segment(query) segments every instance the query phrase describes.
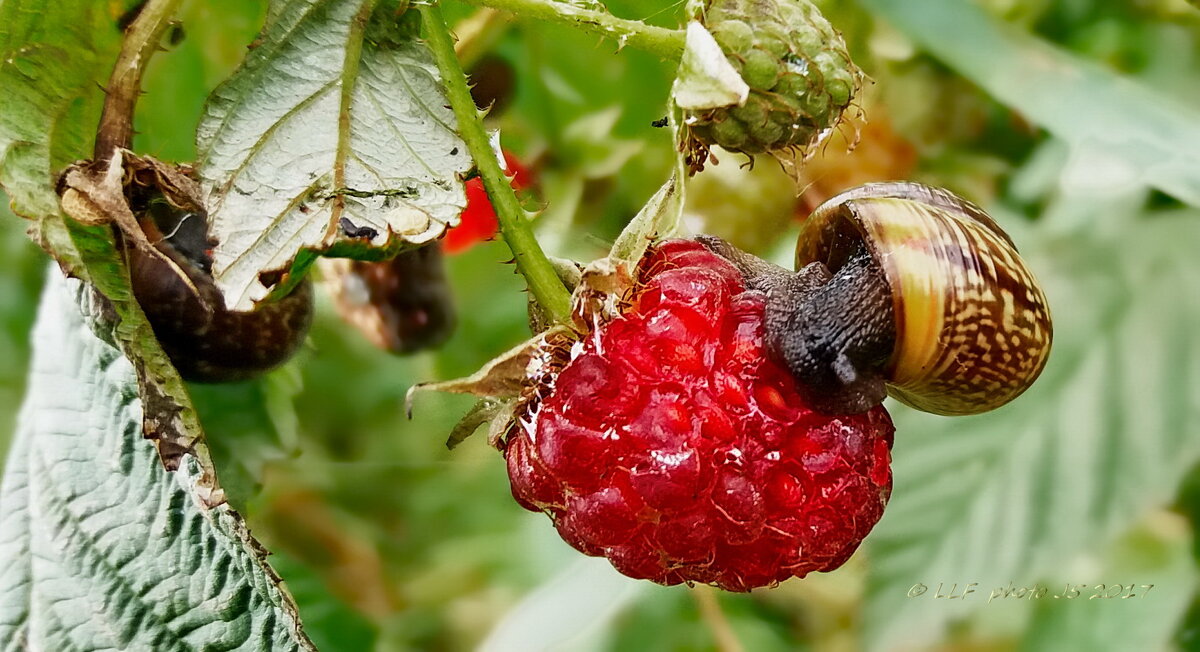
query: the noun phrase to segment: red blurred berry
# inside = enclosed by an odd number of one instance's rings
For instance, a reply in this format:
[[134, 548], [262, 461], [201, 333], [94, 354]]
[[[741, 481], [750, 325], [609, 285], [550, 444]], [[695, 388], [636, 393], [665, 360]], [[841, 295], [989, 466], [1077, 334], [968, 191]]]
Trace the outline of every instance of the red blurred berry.
[[816, 571], [829, 571], [844, 563], [881, 516], [891, 488], [890, 455], [893, 426], [882, 406], [857, 416], [825, 416], [807, 409], [786, 369], [766, 357], [763, 345], [764, 295], [747, 289], [734, 266], [693, 241], [673, 240], [654, 247], [639, 265], [639, 283], [625, 313], [584, 338], [557, 338], [547, 344], [507, 435], [506, 454], [513, 495], [524, 508], [548, 513], [565, 541], [586, 554], [607, 557], [621, 573], [669, 585], [684, 582], [711, 583], [728, 590], [745, 591]]
[[[467, 204], [460, 216], [460, 224], [448, 231], [444, 241], [444, 248], [447, 253], [458, 253], [468, 249], [477, 243], [491, 239], [498, 230], [498, 221], [480, 177], [475, 177], [465, 183]], [[518, 191], [527, 188], [531, 185], [531, 173], [512, 154], [504, 151], [505, 173], [512, 177], [511, 186]]]

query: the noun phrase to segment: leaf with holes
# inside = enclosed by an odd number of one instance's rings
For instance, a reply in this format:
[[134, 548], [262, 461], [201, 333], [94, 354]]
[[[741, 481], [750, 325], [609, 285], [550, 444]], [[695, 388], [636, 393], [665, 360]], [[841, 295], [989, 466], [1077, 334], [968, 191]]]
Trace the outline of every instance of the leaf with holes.
[[78, 281], [65, 281], [55, 270], [46, 289], [35, 330], [32, 370], [16, 436], [0, 488], [0, 647], [6, 649], [63, 650], [96, 649], [184, 650], [191, 649], [312, 650], [301, 628], [294, 605], [265, 561], [265, 551], [250, 537], [241, 518], [225, 504], [211, 506], [203, 482], [204, 470], [193, 455], [185, 455], [177, 472], [167, 472], [158, 461], [154, 445], [141, 436], [142, 409], [133, 365], [114, 347], [112, 330], [81, 316], [80, 306], [88, 292]]
[[213, 273], [231, 308], [248, 309], [268, 294], [269, 273], [306, 268], [316, 255], [337, 247], [339, 255], [367, 258], [432, 241], [457, 222], [466, 200], [459, 176], [472, 166], [446, 102], [438, 72], [425, 45], [417, 38], [418, 18], [395, 1], [349, 0], [278, 0], [272, 3], [266, 25], [239, 70], [212, 94], [198, 129], [199, 170], [216, 240]]

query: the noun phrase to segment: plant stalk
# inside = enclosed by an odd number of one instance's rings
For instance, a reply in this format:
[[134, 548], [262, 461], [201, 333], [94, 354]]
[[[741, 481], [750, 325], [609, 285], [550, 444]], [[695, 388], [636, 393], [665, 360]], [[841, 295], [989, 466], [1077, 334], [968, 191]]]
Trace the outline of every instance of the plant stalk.
[[665, 60], [677, 61], [681, 58], [685, 44], [685, 32], [645, 24], [639, 21], [618, 18], [607, 13], [589, 10], [552, 0], [464, 0], [471, 4], [510, 12], [520, 17], [560, 23], [616, 40], [621, 47], [627, 46], [646, 51], [656, 55]]
[[746, 652], [744, 648], [720, 606], [717, 592], [712, 586], [698, 585], [691, 591], [698, 605], [701, 618], [709, 628], [719, 652]]
[[505, 175], [491, 146], [479, 112], [470, 94], [465, 75], [455, 53], [450, 30], [437, 3], [420, 6], [426, 38], [437, 64], [462, 137], [474, 161], [499, 221], [502, 236], [512, 252], [518, 269], [541, 308], [556, 322], [569, 323], [571, 310], [569, 293], [560, 280], [534, 236], [509, 180]]
[[134, 20], [127, 29], [121, 50], [115, 63], [106, 88], [106, 96], [94, 146], [93, 160], [108, 160], [117, 148], [130, 148], [133, 132], [134, 113], [140, 93], [142, 77], [150, 59], [159, 48], [165, 31], [182, 0], [148, 0]]

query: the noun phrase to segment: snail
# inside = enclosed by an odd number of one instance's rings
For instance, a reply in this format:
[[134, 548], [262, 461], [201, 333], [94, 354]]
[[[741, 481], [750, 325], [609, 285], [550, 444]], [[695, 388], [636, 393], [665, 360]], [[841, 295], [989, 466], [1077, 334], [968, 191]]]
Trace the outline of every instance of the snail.
[[768, 350], [788, 365], [802, 393], [819, 412], [858, 414], [880, 403], [887, 394], [917, 409], [947, 416], [981, 413], [1008, 403], [1029, 387], [1043, 370], [1052, 342], [1052, 325], [1046, 297], [1006, 233], [981, 208], [949, 192], [908, 181], [867, 184], [835, 196], [817, 208], [803, 225], [796, 251], [796, 272], [790, 272], [751, 257], [712, 237], [700, 241], [737, 264], [756, 287], [767, 293], [766, 324]]
[[128, 247], [130, 274], [133, 291], [164, 350], [184, 379], [212, 383], [245, 380], [259, 375], [285, 362], [303, 343], [312, 319], [313, 297], [311, 282], [306, 279], [286, 297], [248, 312], [229, 311], [212, 279], [206, 215], [179, 209], [159, 196], [147, 201], [138, 223], [154, 246], [186, 273], [194, 290], [166, 262], [135, 247]]

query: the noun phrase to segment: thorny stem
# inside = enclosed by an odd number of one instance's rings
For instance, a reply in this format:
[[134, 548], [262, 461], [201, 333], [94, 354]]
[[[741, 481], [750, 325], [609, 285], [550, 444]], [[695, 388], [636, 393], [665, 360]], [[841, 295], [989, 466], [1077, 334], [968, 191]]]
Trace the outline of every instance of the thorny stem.
[[622, 46], [627, 46], [646, 51], [668, 60], [678, 61], [683, 54], [685, 42], [685, 32], [645, 24], [639, 21], [618, 18], [610, 14], [586, 9], [553, 0], [464, 0], [471, 4], [507, 11], [520, 17], [561, 23], [615, 40]]
[[127, 29], [121, 50], [115, 63], [106, 88], [106, 96], [94, 146], [93, 160], [108, 160], [116, 149], [131, 147], [134, 112], [140, 92], [142, 77], [150, 59], [159, 48], [163, 35], [182, 0], [149, 0]]
[[462, 137], [476, 165], [499, 222], [502, 235], [513, 254], [518, 271], [522, 274], [539, 305], [555, 322], [568, 323], [570, 319], [570, 295], [560, 280], [534, 236], [509, 180], [503, 172], [481, 121], [481, 115], [471, 97], [465, 76], [455, 53], [449, 29], [437, 3], [420, 7], [425, 35], [438, 67]]

